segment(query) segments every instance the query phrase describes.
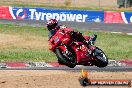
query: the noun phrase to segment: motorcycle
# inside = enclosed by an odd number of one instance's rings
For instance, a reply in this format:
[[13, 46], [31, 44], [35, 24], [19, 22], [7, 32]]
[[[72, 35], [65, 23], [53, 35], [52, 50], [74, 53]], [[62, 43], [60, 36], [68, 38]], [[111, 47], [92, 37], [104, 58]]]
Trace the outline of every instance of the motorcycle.
[[[87, 48], [86, 44], [71, 39], [72, 35], [71, 37], [71, 31], [74, 29], [70, 28], [63, 28], [65, 29], [61, 29], [56, 32], [48, 41], [49, 41], [50, 48], [49, 49], [54, 53], [55, 53], [58, 59], [58, 63], [64, 65], [69, 66], [67, 67], [73, 68], [77, 65], [92, 66], [94, 65], [98, 67], [103, 67], [107, 66], [108, 62], [108, 59], [104, 52], [99, 48], [93, 45], [92, 46], [93, 51], [91, 52], [92, 51], [88, 48]], [[88, 36], [84, 36], [85, 38]]]

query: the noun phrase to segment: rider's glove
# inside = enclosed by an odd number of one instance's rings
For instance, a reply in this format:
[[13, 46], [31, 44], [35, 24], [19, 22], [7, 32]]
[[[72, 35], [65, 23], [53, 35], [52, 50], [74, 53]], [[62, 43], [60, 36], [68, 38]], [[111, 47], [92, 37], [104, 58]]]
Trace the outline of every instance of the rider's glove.
[[82, 33], [78, 32], [77, 33], [78, 35], [82, 35]]
[[63, 29], [67, 28], [65, 25], [60, 25], [60, 29]]

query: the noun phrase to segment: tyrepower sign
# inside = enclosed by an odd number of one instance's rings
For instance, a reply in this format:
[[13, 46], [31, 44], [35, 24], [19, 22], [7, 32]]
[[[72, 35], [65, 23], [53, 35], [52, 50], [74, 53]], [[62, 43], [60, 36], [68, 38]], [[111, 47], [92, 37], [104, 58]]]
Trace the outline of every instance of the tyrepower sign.
[[104, 12], [102, 11], [95, 11], [79, 10], [69, 10], [59, 9], [55, 9], [39, 8], [20, 8], [8, 7], [10, 8], [9, 10], [11, 11], [9, 11], [13, 19], [22, 19], [20, 20], [24, 19], [33, 20], [38, 20], [45, 21], [51, 18], [55, 18], [60, 21], [67, 21], [82, 22], [103, 22], [104, 18]]

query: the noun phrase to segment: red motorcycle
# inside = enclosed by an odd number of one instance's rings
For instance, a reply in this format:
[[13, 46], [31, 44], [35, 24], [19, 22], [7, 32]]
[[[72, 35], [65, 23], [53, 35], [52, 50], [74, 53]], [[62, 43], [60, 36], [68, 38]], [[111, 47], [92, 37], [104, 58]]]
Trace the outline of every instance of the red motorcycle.
[[[55, 53], [58, 59], [58, 63], [61, 64], [65, 65], [71, 68], [73, 68], [77, 65], [93, 66], [94, 65], [98, 67], [103, 67], [107, 66], [108, 62], [108, 58], [107, 57], [103, 51], [97, 47], [93, 45], [92, 46], [93, 51], [91, 53], [91, 49], [87, 48], [86, 44], [84, 44], [84, 43], [73, 40], [73, 38], [71, 41], [71, 33], [72, 29], [70, 28], [63, 28], [65, 29], [61, 29], [56, 32], [57, 33], [53, 35], [49, 40], [50, 50]], [[87, 37], [86, 35], [85, 37]]]

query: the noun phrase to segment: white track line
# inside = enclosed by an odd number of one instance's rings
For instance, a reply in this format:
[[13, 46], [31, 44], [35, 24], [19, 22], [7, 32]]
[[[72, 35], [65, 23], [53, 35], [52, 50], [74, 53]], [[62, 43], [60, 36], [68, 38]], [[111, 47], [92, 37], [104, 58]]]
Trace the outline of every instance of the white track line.
[[132, 35], [132, 33], [128, 33], [120, 32], [109, 32], [112, 33], [119, 34], [123, 34]]

